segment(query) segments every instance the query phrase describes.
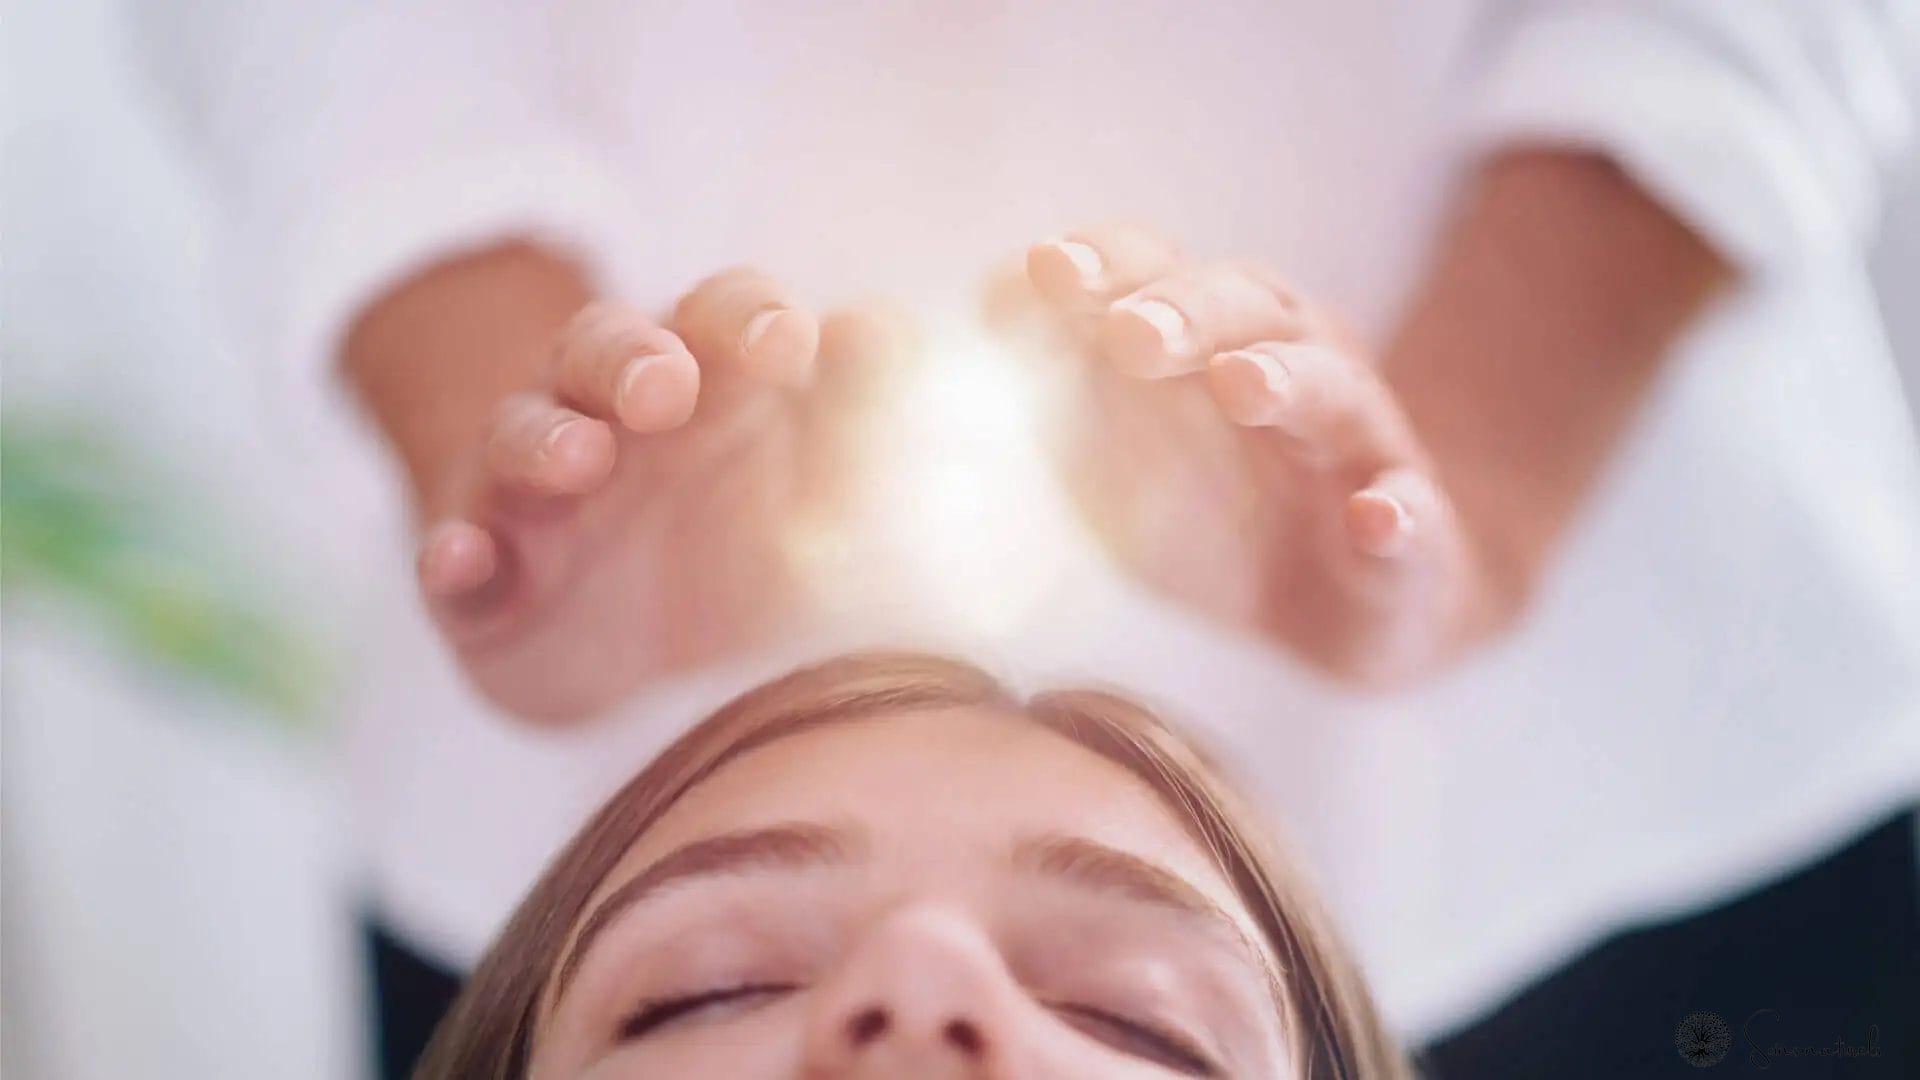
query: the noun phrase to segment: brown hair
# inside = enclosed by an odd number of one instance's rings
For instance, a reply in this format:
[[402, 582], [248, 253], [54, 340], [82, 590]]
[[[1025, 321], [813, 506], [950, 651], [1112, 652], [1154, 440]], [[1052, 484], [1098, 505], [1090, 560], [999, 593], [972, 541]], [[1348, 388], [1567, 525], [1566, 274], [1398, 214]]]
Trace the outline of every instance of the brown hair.
[[1220, 780], [1217, 770], [1146, 708], [1115, 694], [1096, 690], [1053, 691], [1023, 702], [987, 673], [964, 662], [920, 654], [874, 653], [842, 657], [796, 671], [741, 695], [680, 737], [613, 797], [556, 858], [512, 917], [437, 1030], [415, 1075], [420, 1080], [511, 1080], [525, 1075], [542, 996], [570, 932], [592, 895], [636, 840], [689, 789], [730, 761], [755, 748], [818, 726], [879, 715], [963, 707], [987, 708], [1027, 718], [1124, 767], [1152, 788], [1204, 846], [1255, 920], [1281, 968], [1281, 1016], [1303, 1080], [1393, 1080], [1411, 1075], [1408, 1064], [1382, 1026], [1356, 967], [1308, 890], [1277, 852], [1251, 810]]

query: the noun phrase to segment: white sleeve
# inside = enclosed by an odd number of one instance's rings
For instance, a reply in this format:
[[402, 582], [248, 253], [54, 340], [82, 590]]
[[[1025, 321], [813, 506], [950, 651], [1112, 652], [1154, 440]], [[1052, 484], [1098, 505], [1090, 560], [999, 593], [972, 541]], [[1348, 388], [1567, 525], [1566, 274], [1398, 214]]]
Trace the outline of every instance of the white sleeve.
[[1465, 137], [1479, 150], [1516, 141], [1578, 145], [1604, 151], [1743, 270], [1765, 273], [1836, 255], [1857, 258], [1873, 238], [1890, 176], [1911, 148], [1920, 104], [1920, 1], [1902, 0], [1544, 0], [1492, 6], [1467, 101]]
[[634, 242], [632, 197], [566, 108], [541, 4], [488, 0], [197, 0], [188, 4], [130, 4], [136, 46], [167, 118], [177, 122], [211, 200], [219, 253], [242, 344], [304, 385], [306, 404], [330, 396], [338, 341], [357, 310], [392, 284], [434, 260], [514, 235], [566, 249], [596, 268], [604, 251]]

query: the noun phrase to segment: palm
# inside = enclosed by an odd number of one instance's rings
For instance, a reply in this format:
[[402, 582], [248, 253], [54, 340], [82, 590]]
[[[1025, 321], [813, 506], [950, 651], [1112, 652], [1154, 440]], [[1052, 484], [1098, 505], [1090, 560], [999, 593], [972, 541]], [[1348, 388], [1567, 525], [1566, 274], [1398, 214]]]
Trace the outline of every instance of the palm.
[[1339, 508], [1350, 490], [1335, 471], [1317, 467], [1274, 443], [1270, 434], [1241, 428], [1224, 418], [1202, 379], [1140, 381], [1113, 371], [1095, 360], [1085, 375], [1086, 402], [1062, 451], [1069, 483], [1094, 530], [1121, 564], [1151, 586], [1212, 617], [1272, 634], [1318, 666], [1346, 671], [1364, 660], [1376, 623], [1364, 598], [1348, 587], [1345, 571], [1369, 559], [1355, 550]]

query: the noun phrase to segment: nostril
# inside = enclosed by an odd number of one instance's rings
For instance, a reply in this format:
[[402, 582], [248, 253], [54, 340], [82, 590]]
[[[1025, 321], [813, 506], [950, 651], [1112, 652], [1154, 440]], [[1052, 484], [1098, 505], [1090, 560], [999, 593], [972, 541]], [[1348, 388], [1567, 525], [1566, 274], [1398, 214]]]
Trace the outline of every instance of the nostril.
[[872, 1006], [858, 1011], [847, 1023], [847, 1037], [853, 1046], [863, 1046], [883, 1036], [891, 1025], [887, 1012], [879, 1006]]
[[983, 1036], [977, 1026], [966, 1020], [956, 1019], [949, 1022], [943, 1030], [943, 1035], [948, 1044], [969, 1057], [976, 1057], [982, 1054], [985, 1048]]

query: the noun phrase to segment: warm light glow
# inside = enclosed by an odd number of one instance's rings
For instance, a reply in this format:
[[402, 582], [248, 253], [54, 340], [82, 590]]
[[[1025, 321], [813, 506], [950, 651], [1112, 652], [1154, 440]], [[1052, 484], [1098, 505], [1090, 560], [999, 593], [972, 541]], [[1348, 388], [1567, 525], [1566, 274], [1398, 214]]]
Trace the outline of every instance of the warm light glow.
[[1060, 380], [1050, 378], [1042, 358], [1025, 356], [959, 323], [933, 328], [924, 355], [906, 365], [873, 419], [868, 458], [872, 463], [859, 530], [866, 534], [841, 549], [852, 558], [831, 590], [855, 604], [926, 620], [946, 630], [969, 634], [1003, 634], [1031, 617], [1069, 563], [1075, 530], [1044, 442], [1046, 426], [1057, 410]]

